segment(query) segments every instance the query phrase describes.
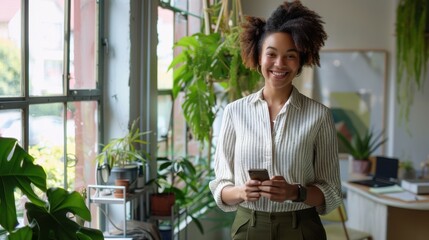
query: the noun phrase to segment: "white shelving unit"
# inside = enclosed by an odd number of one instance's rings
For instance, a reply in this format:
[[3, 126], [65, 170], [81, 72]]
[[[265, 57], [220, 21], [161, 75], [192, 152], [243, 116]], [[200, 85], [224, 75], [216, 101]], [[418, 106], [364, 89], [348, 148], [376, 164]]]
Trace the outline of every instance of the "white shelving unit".
[[[88, 208], [91, 208], [91, 205], [94, 204], [98, 206], [103, 205], [119, 204], [123, 206], [123, 232], [122, 236], [111, 235], [105, 237], [121, 237], [126, 238], [127, 234], [127, 203], [133, 203], [135, 199], [139, 199], [140, 210], [139, 214], [142, 219], [144, 216], [144, 197], [145, 189], [137, 189], [132, 193], [126, 193], [125, 186], [96, 185], [88, 185], [87, 190], [88, 195], [87, 202]], [[115, 197], [113, 192], [119, 189], [122, 193], [122, 197]], [[106, 214], [107, 216], [109, 213], [107, 207]], [[106, 227], [109, 224], [106, 218]], [[105, 194], [106, 192], [110, 192], [110, 194]], [[89, 226], [91, 227], [91, 222], [89, 222]]]

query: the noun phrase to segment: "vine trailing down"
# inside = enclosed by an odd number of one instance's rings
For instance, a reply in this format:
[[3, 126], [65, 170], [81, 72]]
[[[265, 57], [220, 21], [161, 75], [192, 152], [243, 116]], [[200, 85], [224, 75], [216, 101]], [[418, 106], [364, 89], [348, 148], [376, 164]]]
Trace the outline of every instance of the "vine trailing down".
[[400, 112], [401, 120], [409, 121], [410, 107], [413, 103], [415, 92], [423, 89], [429, 56], [428, 35], [428, 16], [429, 1], [425, 0], [400, 0], [396, 12], [396, 45], [397, 51], [396, 55], [397, 85], [397, 100], [401, 107]]

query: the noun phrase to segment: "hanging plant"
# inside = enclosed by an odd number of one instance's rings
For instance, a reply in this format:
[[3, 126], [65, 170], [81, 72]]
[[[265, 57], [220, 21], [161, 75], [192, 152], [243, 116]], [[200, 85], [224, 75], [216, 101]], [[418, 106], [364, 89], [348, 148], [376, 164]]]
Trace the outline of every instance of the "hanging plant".
[[408, 123], [409, 118], [410, 108], [413, 102], [414, 96], [416, 90], [421, 90], [424, 84], [429, 54], [428, 42], [426, 29], [427, 27], [427, 12], [429, 0], [400, 0], [397, 9], [396, 26], [397, 56], [396, 54], [397, 86], [397, 100], [400, 105], [400, 116], [401, 120], [405, 119]]

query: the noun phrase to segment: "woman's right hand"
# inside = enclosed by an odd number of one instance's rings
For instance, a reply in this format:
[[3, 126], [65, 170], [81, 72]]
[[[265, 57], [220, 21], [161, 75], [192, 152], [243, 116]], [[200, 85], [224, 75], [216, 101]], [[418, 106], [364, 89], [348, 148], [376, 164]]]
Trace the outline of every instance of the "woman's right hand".
[[240, 203], [244, 201], [249, 202], [255, 202], [261, 197], [260, 192], [259, 186], [261, 186], [261, 182], [257, 180], [248, 180], [244, 185], [236, 186], [227, 186], [222, 189], [221, 197], [223, 202], [228, 205], [235, 205]]
[[261, 182], [257, 180], [249, 180], [242, 186], [241, 193], [241, 198], [244, 200], [242, 201], [253, 202], [258, 201], [261, 196], [259, 186], [261, 186]]

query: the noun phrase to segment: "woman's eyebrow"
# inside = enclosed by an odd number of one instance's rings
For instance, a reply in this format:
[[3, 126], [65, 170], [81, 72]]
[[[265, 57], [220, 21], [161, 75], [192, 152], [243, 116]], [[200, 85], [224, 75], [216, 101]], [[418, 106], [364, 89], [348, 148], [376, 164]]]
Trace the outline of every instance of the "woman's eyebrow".
[[[285, 52], [297, 52], [298, 54], [298, 50], [296, 48], [292, 48], [290, 49], [289, 49]], [[268, 50], [273, 50], [277, 51], [278, 49], [274, 47], [270, 46], [269, 46], [265, 49]]]

